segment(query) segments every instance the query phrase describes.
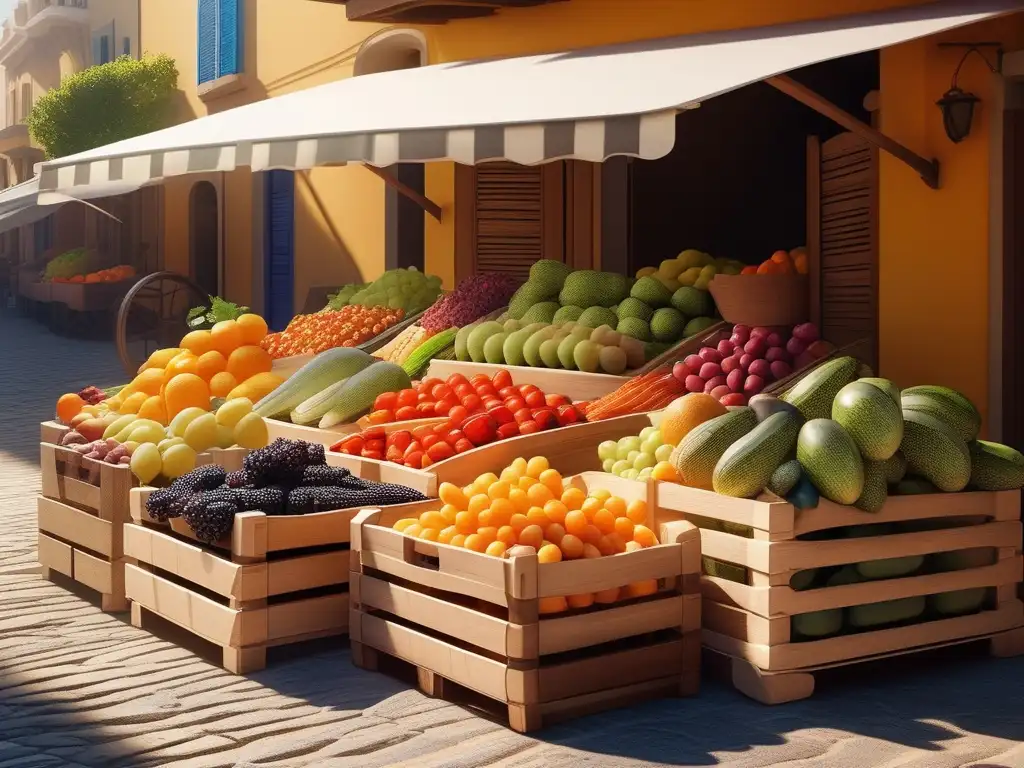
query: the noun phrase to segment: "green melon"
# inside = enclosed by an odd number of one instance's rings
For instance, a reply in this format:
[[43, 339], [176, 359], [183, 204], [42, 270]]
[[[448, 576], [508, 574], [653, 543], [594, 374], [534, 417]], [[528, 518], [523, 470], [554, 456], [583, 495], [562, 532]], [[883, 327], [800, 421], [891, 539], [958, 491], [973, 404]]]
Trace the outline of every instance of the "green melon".
[[792, 491], [800, 479], [802, 472], [799, 462], [795, 460], [791, 460], [783, 463], [773, 472], [767, 486], [770, 491], [783, 498]]
[[971, 474], [970, 483], [972, 487], [985, 491], [994, 491], [1015, 490], [1024, 486], [1024, 455], [1009, 446], [984, 440], [974, 440], [969, 445], [971, 460]]
[[713, 489], [719, 494], [741, 498], [751, 498], [762, 492], [793, 447], [801, 427], [800, 421], [787, 413], [776, 413], [766, 419], [730, 446], [718, 462], [713, 473]]
[[566, 322], [577, 321], [584, 311], [583, 308], [571, 305], [560, 307], [555, 313], [553, 317], [553, 322], [557, 324]]
[[657, 309], [650, 320], [650, 329], [654, 340], [662, 342], [672, 342], [682, 339], [686, 324], [686, 318], [675, 309], [669, 307]]
[[958, 492], [967, 486], [971, 476], [971, 457], [966, 443], [953, 428], [923, 412], [905, 409], [903, 413], [904, 423], [904, 436], [900, 449], [906, 459], [909, 471], [928, 480], [940, 490], [946, 492]]
[[523, 324], [529, 324], [538, 322], [549, 323], [553, 321], [555, 314], [560, 308], [559, 303], [552, 301], [538, 303], [531, 307], [520, 319]]
[[903, 435], [903, 422], [901, 410], [891, 396], [878, 387], [858, 381], [845, 385], [835, 396], [831, 411], [832, 419], [842, 426], [853, 439], [863, 457], [873, 461], [883, 461], [891, 457], [899, 448]]
[[752, 410], [744, 407], [714, 418], [695, 427], [683, 438], [670, 456], [670, 461], [677, 470], [685, 485], [709, 490], [713, 489], [713, 477], [716, 465], [730, 446], [757, 426], [757, 420]]
[[617, 315], [619, 319], [623, 319], [633, 317], [649, 322], [654, 313], [652, 308], [638, 299], [632, 297], [628, 297], [618, 305]]
[[651, 341], [651, 335], [650, 328], [646, 322], [638, 318], [626, 318], [619, 321], [615, 329], [620, 333], [641, 341]]
[[911, 597], [856, 606], [849, 608], [847, 614], [850, 625], [857, 628], [863, 628], [908, 621], [921, 615], [926, 610], [926, 598], [922, 596]]
[[510, 300], [508, 308], [508, 315], [513, 319], [521, 319], [536, 304], [551, 300], [557, 293], [551, 294], [545, 286], [528, 281], [519, 288]]
[[625, 280], [621, 276], [589, 270], [579, 270], [571, 273], [566, 277], [561, 291], [558, 295], [558, 301], [562, 306], [571, 305], [585, 308], [597, 306], [610, 307], [620, 302], [624, 297], [620, 281]]
[[833, 402], [840, 390], [852, 381], [857, 365], [856, 359], [851, 357], [840, 357], [822, 364], [807, 374], [791, 389], [782, 395], [781, 399], [796, 406], [804, 415], [808, 421], [816, 419], [828, 419], [831, 415]]
[[658, 308], [670, 306], [673, 293], [662, 283], [656, 278], [648, 276], [637, 280], [630, 292], [630, 296], [653, 308]]
[[870, 377], [862, 377], [857, 379], [858, 382], [869, 384], [883, 391], [899, 406], [901, 393], [899, 389], [894, 383], [887, 379]]
[[577, 324], [590, 328], [595, 329], [603, 325], [607, 325], [613, 328], [617, 325], [619, 321], [615, 314], [608, 308], [597, 306], [591, 306], [584, 310], [576, 320]]
[[714, 311], [714, 303], [709, 292], [698, 289], [691, 286], [682, 286], [673, 293], [670, 300], [673, 307], [687, 317], [711, 316]]
[[534, 263], [529, 270], [529, 282], [539, 286], [547, 291], [547, 296], [556, 296], [561, 290], [567, 277], [572, 271], [571, 267], [562, 262], [549, 259], [541, 259]]
[[864, 484], [861, 494], [853, 505], [857, 508], [867, 512], [879, 512], [885, 504], [888, 494], [887, 487], [885, 462], [873, 461], [865, 458], [864, 463]]
[[863, 491], [864, 481], [863, 461], [851, 436], [835, 421], [820, 418], [808, 421], [800, 431], [797, 442], [797, 458], [807, 476], [824, 497], [838, 504], [850, 505], [857, 501]]
[[906, 474], [907, 468], [906, 460], [901, 453], [897, 451], [896, 453], [884, 462], [884, 465], [887, 484], [894, 485], [900, 482]]
[[700, 333], [709, 328], [717, 324], [719, 320], [713, 317], [705, 316], [691, 318], [685, 328], [683, 334], [684, 339]]
[[951, 427], [966, 441], [976, 439], [982, 424], [981, 416], [974, 404], [965, 396], [959, 392], [947, 387], [932, 385], [922, 385], [903, 390], [901, 397], [903, 410], [916, 410], [926, 413]]

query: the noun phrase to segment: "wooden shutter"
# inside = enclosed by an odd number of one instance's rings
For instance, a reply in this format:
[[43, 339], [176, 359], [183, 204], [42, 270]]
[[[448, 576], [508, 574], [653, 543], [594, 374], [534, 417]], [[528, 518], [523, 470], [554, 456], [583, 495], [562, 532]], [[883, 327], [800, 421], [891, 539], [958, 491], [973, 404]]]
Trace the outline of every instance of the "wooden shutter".
[[217, 30], [218, 24], [218, 10], [216, 0], [199, 0], [198, 5], [197, 34], [197, 79], [199, 84], [210, 82], [217, 79], [218, 62], [217, 58], [218, 36]]
[[283, 330], [293, 316], [294, 286], [294, 173], [290, 171], [276, 170], [267, 172], [267, 218], [265, 290], [266, 294], [264, 315], [272, 330]]
[[217, 77], [240, 73], [242, 68], [242, 17], [241, 13], [242, 5], [241, 0], [218, 0], [218, 50], [217, 54], [218, 68]]
[[824, 338], [840, 347], [856, 343], [852, 353], [878, 370], [878, 149], [853, 133], [843, 133], [823, 143], [813, 136], [808, 143], [808, 244], [810, 263], [812, 319], [817, 323]]
[[592, 268], [600, 241], [594, 230], [595, 196], [600, 193], [593, 164], [569, 161], [527, 167], [505, 162], [487, 163], [475, 167], [456, 165], [456, 280], [481, 272], [503, 272], [526, 278], [531, 264], [543, 258], [566, 262], [577, 269]]

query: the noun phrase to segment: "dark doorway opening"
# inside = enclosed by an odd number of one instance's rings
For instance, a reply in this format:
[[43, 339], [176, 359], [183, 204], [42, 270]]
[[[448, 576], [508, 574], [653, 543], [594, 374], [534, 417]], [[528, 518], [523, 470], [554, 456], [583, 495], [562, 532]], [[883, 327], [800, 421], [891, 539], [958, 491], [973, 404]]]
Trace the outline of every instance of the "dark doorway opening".
[[193, 186], [190, 197], [190, 277], [210, 296], [219, 295], [219, 221], [217, 192], [213, 184], [207, 181], [200, 181]]

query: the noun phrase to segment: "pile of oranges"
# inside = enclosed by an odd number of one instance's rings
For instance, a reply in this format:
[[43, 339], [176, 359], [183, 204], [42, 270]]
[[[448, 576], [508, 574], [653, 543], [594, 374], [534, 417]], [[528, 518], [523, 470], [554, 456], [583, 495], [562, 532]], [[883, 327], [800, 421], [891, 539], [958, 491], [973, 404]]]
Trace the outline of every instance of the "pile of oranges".
[[[604, 490], [585, 490], [565, 483], [560, 473], [551, 467], [546, 457], [517, 458], [497, 476], [491, 472], [481, 475], [465, 488], [446, 482], [439, 486], [440, 508], [422, 513], [418, 518], [404, 518], [394, 523], [394, 529], [408, 536], [464, 548], [496, 557], [508, 557], [510, 549], [516, 545], [533, 547], [541, 565], [583, 558], [597, 558], [635, 551], [658, 544], [656, 534], [648, 526], [648, 509], [644, 500], [627, 501]], [[655, 593], [656, 581], [644, 581], [595, 593], [541, 599], [541, 613], [551, 613]]]
[[218, 322], [212, 329], [188, 332], [182, 339], [178, 347], [156, 350], [141, 367], [137, 376], [107, 404], [122, 413], [133, 413], [166, 425], [178, 413], [188, 407], [197, 407], [210, 411], [212, 397], [228, 398], [247, 397], [255, 402], [280, 384], [283, 380], [271, 373], [273, 358], [259, 345], [267, 334], [267, 326], [264, 319], [254, 314], [245, 314], [236, 319]]
[[337, 347], [355, 347], [368, 341], [404, 318], [404, 310], [385, 307], [365, 307], [357, 305], [347, 305], [338, 310], [325, 310], [312, 314], [295, 316], [283, 332], [267, 334], [262, 341], [262, 346], [274, 359], [305, 354], [316, 354]]

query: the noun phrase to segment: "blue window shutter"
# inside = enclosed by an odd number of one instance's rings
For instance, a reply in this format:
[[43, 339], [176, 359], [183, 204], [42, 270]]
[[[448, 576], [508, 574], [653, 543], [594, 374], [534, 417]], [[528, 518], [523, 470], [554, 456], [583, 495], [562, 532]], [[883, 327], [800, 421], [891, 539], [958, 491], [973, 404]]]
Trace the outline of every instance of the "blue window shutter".
[[109, 36], [104, 35], [100, 37], [100, 62], [102, 65], [111, 61], [110, 40]]
[[266, 173], [265, 260], [265, 307], [264, 316], [270, 328], [275, 331], [284, 330], [293, 315], [294, 280], [294, 174], [290, 171], [273, 170]]
[[230, 74], [239, 74], [242, 70], [242, 10], [243, 0], [218, 0], [218, 76], [222, 77]]
[[102, 63], [101, 56], [101, 35], [94, 35], [92, 39], [92, 60], [93, 65], [98, 65]]
[[215, 80], [218, 76], [217, 47], [218, 49], [217, 30], [218, 23], [216, 0], [199, 0], [198, 7], [197, 34], [197, 82], [201, 84]]

